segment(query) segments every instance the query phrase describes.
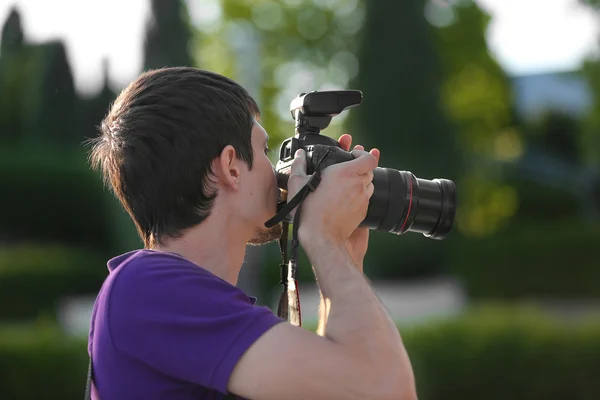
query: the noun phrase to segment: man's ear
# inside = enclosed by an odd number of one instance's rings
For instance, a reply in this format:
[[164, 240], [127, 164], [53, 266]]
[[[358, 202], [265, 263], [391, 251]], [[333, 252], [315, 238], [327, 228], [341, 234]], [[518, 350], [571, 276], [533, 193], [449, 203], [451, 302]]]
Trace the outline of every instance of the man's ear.
[[241, 176], [240, 161], [237, 157], [236, 151], [231, 145], [227, 145], [218, 157], [213, 160], [213, 171], [218, 178], [222, 183], [224, 185], [234, 190], [238, 190]]

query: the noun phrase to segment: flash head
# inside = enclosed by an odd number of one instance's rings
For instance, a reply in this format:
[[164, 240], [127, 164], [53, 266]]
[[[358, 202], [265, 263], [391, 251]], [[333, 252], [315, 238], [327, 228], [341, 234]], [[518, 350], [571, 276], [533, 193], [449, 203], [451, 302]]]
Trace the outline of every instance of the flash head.
[[362, 100], [362, 92], [358, 90], [341, 90], [337, 91], [315, 91], [307, 93], [302, 93], [291, 102], [290, 110], [295, 119], [297, 109], [307, 117], [314, 116], [328, 116], [333, 117], [345, 110], [359, 105]]
[[296, 127], [297, 133], [317, 134], [328, 126], [332, 118], [347, 109], [358, 106], [362, 100], [362, 92], [358, 90], [339, 90], [335, 91], [314, 91], [300, 94], [290, 102], [290, 109], [292, 117], [296, 122]]

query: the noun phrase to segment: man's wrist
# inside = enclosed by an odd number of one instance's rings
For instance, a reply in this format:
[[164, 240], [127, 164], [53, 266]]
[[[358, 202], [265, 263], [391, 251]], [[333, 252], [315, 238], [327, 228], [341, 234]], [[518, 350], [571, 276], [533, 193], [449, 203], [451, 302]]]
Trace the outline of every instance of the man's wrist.
[[355, 261], [354, 264], [358, 270], [362, 273], [364, 272], [363, 267], [363, 261], [361, 260], [359, 261]]
[[299, 231], [299, 238], [303, 247], [310, 259], [313, 265], [319, 267], [327, 267], [325, 260], [332, 261], [332, 256], [340, 262], [347, 262], [354, 265], [355, 263], [348, 250], [345, 242], [319, 233], [316, 235], [314, 231], [310, 233], [306, 232], [302, 235]]
[[299, 235], [299, 239], [304, 249], [308, 252], [316, 253], [334, 250], [335, 249], [346, 249], [345, 243], [332, 237], [325, 235], [320, 230], [313, 230], [307, 231], [300, 228], [298, 235]]

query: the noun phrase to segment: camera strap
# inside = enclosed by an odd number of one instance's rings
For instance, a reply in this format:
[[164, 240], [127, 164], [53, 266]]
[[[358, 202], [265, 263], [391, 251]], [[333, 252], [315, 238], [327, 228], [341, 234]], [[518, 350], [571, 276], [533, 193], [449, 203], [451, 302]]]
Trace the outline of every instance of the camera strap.
[[[294, 325], [301, 326], [301, 315], [297, 276], [298, 254], [299, 241], [298, 234], [302, 203], [310, 193], [316, 189], [321, 180], [321, 172], [318, 165], [315, 172], [310, 178], [306, 185], [272, 218], [265, 223], [265, 227], [271, 227], [282, 221], [282, 233], [279, 242], [282, 258], [282, 262], [280, 265], [280, 282], [283, 287], [279, 302], [277, 314], [280, 318], [285, 319]], [[297, 207], [293, 222], [291, 249], [291, 258], [288, 260], [287, 248], [289, 223], [284, 220], [291, 212], [295, 208]]]

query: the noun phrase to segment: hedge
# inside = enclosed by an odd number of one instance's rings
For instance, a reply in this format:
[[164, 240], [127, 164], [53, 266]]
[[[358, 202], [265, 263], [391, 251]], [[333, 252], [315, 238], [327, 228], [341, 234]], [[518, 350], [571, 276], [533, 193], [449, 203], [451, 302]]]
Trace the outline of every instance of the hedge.
[[0, 210], [2, 210], [0, 221], [0, 239], [9, 242], [17, 242], [25, 240], [63, 242], [74, 245], [92, 246], [96, 248], [106, 248], [114, 245], [112, 221], [109, 217], [110, 201], [109, 193], [103, 186], [101, 178], [92, 172], [86, 162], [84, 149], [68, 150], [4, 148], [0, 152]]
[[423, 328], [406, 330], [404, 334], [407, 349], [414, 366], [420, 400], [444, 399], [529, 400], [533, 399], [556, 400], [572, 399], [589, 400], [600, 398], [600, 380], [597, 375], [600, 370], [600, 320], [588, 321], [577, 324], [552, 320], [532, 311], [483, 309], [463, 318]]
[[86, 344], [88, 340], [65, 337], [55, 328], [47, 326], [30, 326], [32, 327], [4, 328], [0, 329], [0, 398], [13, 400], [46, 399], [82, 399], [85, 389], [88, 361]]
[[101, 254], [94, 251], [57, 245], [26, 244], [7, 247], [0, 247], [0, 320], [17, 319], [25, 319], [45, 315], [55, 316], [57, 303], [62, 297], [76, 295], [97, 294], [108, 271], [106, 266], [107, 258]]
[[[529, 400], [533, 399], [556, 400], [572, 399], [589, 400], [600, 398], [600, 380], [596, 377], [600, 369], [600, 320], [595, 320], [577, 324], [549, 319], [537, 312], [510, 308], [486, 308], [473, 311], [462, 317], [420, 327], [400, 329], [415, 371], [420, 400], [462, 400], [467, 399], [506, 400]], [[87, 366], [86, 340], [65, 339], [56, 329], [35, 327], [19, 329], [0, 328], [0, 399], [58, 398], [67, 400], [82, 398]]]
[[475, 298], [516, 299], [535, 297], [592, 298], [597, 297], [600, 292], [600, 222], [586, 222], [574, 220], [540, 222], [534, 225], [515, 224], [499, 234], [489, 238], [458, 241], [451, 259], [453, 274], [464, 282], [468, 295]]

